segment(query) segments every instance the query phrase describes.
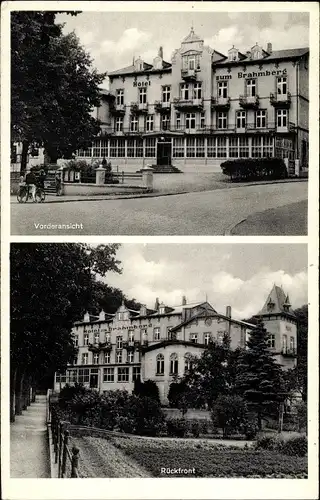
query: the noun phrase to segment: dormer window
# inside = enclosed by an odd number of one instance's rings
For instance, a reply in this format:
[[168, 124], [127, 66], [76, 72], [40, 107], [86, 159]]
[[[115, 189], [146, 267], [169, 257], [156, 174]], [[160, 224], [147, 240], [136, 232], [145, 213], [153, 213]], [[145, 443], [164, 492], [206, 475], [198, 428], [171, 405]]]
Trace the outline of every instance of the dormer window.
[[163, 303], [161, 305], [160, 303], [159, 310], [159, 314], [165, 314], [165, 307]]
[[274, 309], [275, 303], [270, 300], [267, 305], [268, 311], [272, 311]]
[[261, 59], [262, 57], [262, 51], [261, 46], [260, 48], [257, 44], [251, 49], [252, 59]]
[[239, 53], [238, 49], [237, 49], [233, 46], [228, 52], [228, 57], [229, 61], [238, 61], [239, 59]]

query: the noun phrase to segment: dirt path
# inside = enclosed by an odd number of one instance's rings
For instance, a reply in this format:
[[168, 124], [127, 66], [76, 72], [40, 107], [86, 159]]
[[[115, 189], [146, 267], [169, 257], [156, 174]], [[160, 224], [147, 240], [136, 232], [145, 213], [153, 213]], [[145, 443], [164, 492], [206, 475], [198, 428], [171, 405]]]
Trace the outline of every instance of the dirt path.
[[140, 478], [152, 477], [149, 473], [113, 445], [108, 440], [91, 437], [72, 438], [71, 443], [80, 449], [79, 471], [82, 478]]

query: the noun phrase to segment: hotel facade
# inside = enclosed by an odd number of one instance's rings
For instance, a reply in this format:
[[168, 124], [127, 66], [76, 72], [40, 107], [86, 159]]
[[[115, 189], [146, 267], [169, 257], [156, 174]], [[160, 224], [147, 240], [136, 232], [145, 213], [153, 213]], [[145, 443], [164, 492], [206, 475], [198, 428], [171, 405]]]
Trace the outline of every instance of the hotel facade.
[[[65, 374], [55, 374], [54, 390], [58, 392], [67, 383], [72, 385], [77, 382], [102, 392], [117, 389], [133, 391], [135, 379], [155, 381], [159, 389], [161, 404], [168, 404], [167, 397], [170, 385], [177, 376], [181, 377], [189, 369], [192, 357], [200, 355], [211, 341], [222, 343], [224, 336], [228, 335], [233, 349], [245, 346], [254, 325], [232, 318], [231, 307], [227, 305], [225, 314], [218, 313], [207, 301], [189, 305], [184, 296], [181, 305], [173, 307], [166, 306], [157, 299], [153, 311], [144, 306], [139, 310], [130, 310], [123, 303], [114, 315], [107, 314], [101, 310], [99, 317], [92, 316], [87, 312], [82, 320], [74, 324], [72, 333], [78, 352], [74, 364], [68, 368]], [[284, 368], [292, 368], [296, 365], [297, 345], [297, 320], [291, 309], [289, 298], [280, 287], [274, 286], [258, 316], [262, 318], [266, 328], [270, 334], [269, 342], [270, 348], [276, 359]]]
[[134, 60], [132, 65], [109, 73], [109, 90], [102, 93], [101, 106], [93, 112], [101, 122], [101, 134], [87, 151], [77, 151], [78, 157], [92, 161], [104, 157], [125, 170], [136, 170], [137, 166], [151, 165], [158, 169], [165, 165], [174, 165], [182, 171], [220, 171], [220, 164], [227, 159], [242, 158], [278, 157], [287, 158], [292, 170], [297, 159], [300, 169], [308, 167], [309, 48], [273, 51], [270, 42], [265, 50], [257, 44], [244, 54], [232, 46], [226, 56], [205, 45], [203, 40], [191, 30], [190, 34], [183, 40], [179, 49], [175, 50], [170, 63], [164, 60], [162, 47], [151, 65], [139, 58]]

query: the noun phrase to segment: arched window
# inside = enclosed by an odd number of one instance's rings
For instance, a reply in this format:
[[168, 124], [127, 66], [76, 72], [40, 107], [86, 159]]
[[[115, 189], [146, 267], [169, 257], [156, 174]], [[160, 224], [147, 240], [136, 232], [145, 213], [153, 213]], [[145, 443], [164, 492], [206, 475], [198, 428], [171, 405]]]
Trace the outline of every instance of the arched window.
[[163, 354], [158, 354], [156, 358], [156, 373], [159, 374], [164, 374], [164, 358]]
[[190, 353], [186, 353], [184, 359], [185, 357], [185, 372], [188, 372], [191, 368], [192, 364], [191, 357], [192, 357]]
[[176, 353], [172, 353], [170, 357], [170, 375], [173, 375], [178, 374], [178, 357]]

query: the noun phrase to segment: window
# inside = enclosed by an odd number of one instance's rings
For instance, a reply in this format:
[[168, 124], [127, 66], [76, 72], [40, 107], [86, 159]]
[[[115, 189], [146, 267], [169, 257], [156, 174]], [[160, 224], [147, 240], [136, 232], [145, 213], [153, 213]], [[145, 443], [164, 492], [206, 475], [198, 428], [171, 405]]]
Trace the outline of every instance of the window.
[[141, 368], [139, 367], [133, 367], [132, 376], [132, 381], [134, 382], [136, 380], [141, 379]]
[[82, 356], [82, 364], [87, 365], [88, 363], [88, 353], [83, 353]]
[[88, 333], [84, 333], [84, 337], [83, 344], [85, 346], [87, 346], [89, 342], [89, 335]]
[[257, 136], [253, 136], [252, 139], [252, 157], [262, 157], [263, 153], [262, 148], [262, 144], [261, 137]]
[[180, 95], [182, 100], [188, 100], [189, 98], [189, 84], [181, 84], [180, 91]]
[[99, 353], [94, 353], [93, 356], [93, 364], [99, 364]]
[[122, 363], [122, 351], [116, 351], [116, 363]]
[[190, 341], [194, 343], [198, 343], [198, 334], [194, 333], [193, 333], [191, 334], [190, 335]]
[[103, 373], [103, 382], [114, 382], [114, 368], [112, 367], [108, 367], [110, 368], [104, 368]]
[[134, 115], [131, 116], [130, 125], [130, 131], [134, 132], [138, 131], [138, 118]]
[[96, 344], [100, 343], [99, 342], [100, 337], [99, 332], [96, 332], [94, 336], [94, 343]]
[[176, 129], [180, 129], [181, 127], [181, 115], [180, 113], [176, 113]]
[[187, 137], [186, 140], [186, 155], [188, 158], [193, 157], [195, 157], [195, 137]]
[[142, 104], [146, 104], [147, 102], [147, 89], [145, 88], [139, 88], [139, 103]]
[[218, 98], [227, 98], [228, 96], [228, 82], [224, 81], [219, 81], [218, 84]]
[[66, 381], [68, 383], [76, 383], [77, 381], [77, 370], [71, 369], [72, 370], [67, 370], [67, 374]]
[[143, 139], [141, 138], [137, 139], [136, 140], [136, 157], [143, 157]]
[[169, 130], [170, 128], [170, 116], [169, 114], [165, 114], [161, 116], [161, 129], [164, 130]]
[[258, 110], [260, 111], [256, 111], [256, 117], [255, 115], [256, 121], [256, 128], [265, 128], [266, 126], [266, 110]]
[[273, 137], [271, 136], [264, 136], [262, 137], [263, 147], [263, 157], [273, 157]]
[[195, 57], [189, 57], [188, 60], [188, 69], [193, 70], [195, 69]]
[[116, 348], [118, 349], [122, 349], [123, 347], [123, 337], [121, 336], [117, 336], [116, 339]]
[[282, 347], [285, 351], [287, 348], [287, 335], [283, 335], [282, 340]]
[[110, 333], [106, 333], [105, 336], [105, 340], [108, 344], [111, 340], [111, 338]]
[[256, 95], [256, 80], [254, 79], [250, 79], [246, 80], [246, 95], [249, 97], [255, 97]]
[[160, 329], [161, 328], [158, 327], [154, 328], [153, 333], [154, 340], [156, 341], [160, 340]]
[[111, 356], [110, 352], [105, 352], [104, 359], [104, 363], [106, 364], [110, 364], [111, 360]]
[[154, 158], [156, 155], [155, 146], [156, 142], [155, 138], [146, 138], [145, 149], [145, 157], [148, 158]]
[[171, 87], [169, 86], [163, 86], [162, 89], [162, 102], [169, 103], [170, 101]]
[[183, 69], [188, 70], [199, 70], [200, 68], [200, 54], [195, 55], [183, 56], [182, 61]]
[[214, 137], [208, 137], [207, 140], [207, 156], [210, 157], [217, 157], [216, 139], [218, 138]]
[[245, 129], [246, 127], [246, 111], [237, 111], [236, 114], [236, 127], [239, 129]]
[[123, 117], [116, 117], [115, 122], [115, 131], [123, 131]]
[[229, 140], [229, 157], [234, 158], [240, 157], [239, 156], [238, 137], [230, 137]]
[[247, 137], [239, 137], [239, 157], [242, 158], [248, 158], [249, 156], [249, 138]]
[[185, 360], [185, 372], [188, 372], [191, 368], [192, 365], [191, 361], [191, 357], [192, 357], [190, 353], [186, 353], [184, 358]]
[[110, 142], [110, 157], [116, 158], [119, 157], [125, 157], [125, 140], [123, 139], [111, 139]]
[[196, 157], [205, 157], [205, 141], [204, 137], [197, 137], [196, 139], [195, 137], [196, 143]]
[[210, 343], [211, 338], [211, 334], [210, 332], [206, 332], [205, 334], [204, 332], [204, 344], [207, 345]]
[[78, 378], [78, 382], [79, 384], [84, 383], [89, 383], [90, 377], [90, 370], [88, 369], [79, 369]]
[[201, 99], [202, 97], [202, 83], [200, 82], [196, 82], [194, 85], [193, 93], [194, 97], [194, 99]]
[[226, 129], [227, 127], [227, 113], [225, 112], [218, 112], [217, 115], [217, 128], [220, 129]]
[[178, 374], [178, 357], [176, 353], [172, 353], [170, 356], [170, 375], [174, 375]]
[[280, 95], [286, 95], [287, 93], [287, 78], [285, 77], [277, 77], [277, 94]]
[[132, 363], [134, 362], [134, 352], [132, 351], [128, 351], [127, 354], [127, 362]]
[[164, 358], [163, 354], [158, 354], [156, 358], [156, 373], [159, 374], [164, 374]]
[[120, 322], [123, 318], [123, 313], [122, 312], [118, 312], [117, 315], [118, 322], [119, 320]]
[[290, 339], [290, 349], [291, 351], [295, 349], [295, 346], [294, 337], [291, 336]]
[[73, 339], [74, 343], [74, 345], [76, 348], [79, 344], [79, 339], [78, 335], [74, 335]]
[[117, 89], [116, 94], [116, 104], [119, 105], [123, 105], [124, 103], [124, 90], [122, 89]]
[[196, 127], [196, 114], [194, 113], [187, 113], [186, 116], [186, 129], [195, 129]]
[[148, 115], [146, 118], [146, 131], [149, 132], [153, 131], [154, 119], [153, 115]]
[[268, 341], [268, 345], [270, 348], [274, 348], [275, 346], [275, 336], [274, 334], [270, 334], [269, 337]]
[[56, 373], [56, 383], [65, 383], [66, 381], [66, 374], [62, 374]]
[[128, 340], [129, 342], [133, 342], [134, 340], [134, 331], [132, 330], [130, 330], [128, 334]]
[[173, 157], [177, 158], [178, 157], [184, 157], [184, 138], [182, 137], [178, 137], [180, 138], [173, 138]]
[[118, 382], [129, 382], [129, 369], [128, 367], [124, 367], [122, 368], [118, 368]]
[[278, 109], [277, 112], [277, 127], [287, 128], [287, 119], [288, 111], [285, 109]]
[[218, 158], [227, 157], [227, 148], [226, 137], [218, 137], [216, 138], [217, 142], [217, 156]]
[[203, 129], [205, 128], [205, 123], [206, 125], [205, 118], [205, 112], [201, 112], [200, 115], [200, 128]]

